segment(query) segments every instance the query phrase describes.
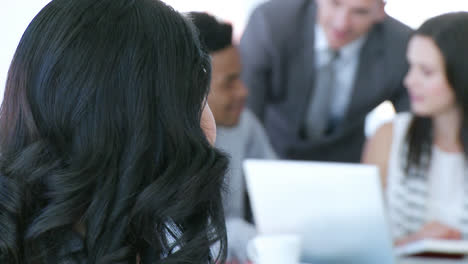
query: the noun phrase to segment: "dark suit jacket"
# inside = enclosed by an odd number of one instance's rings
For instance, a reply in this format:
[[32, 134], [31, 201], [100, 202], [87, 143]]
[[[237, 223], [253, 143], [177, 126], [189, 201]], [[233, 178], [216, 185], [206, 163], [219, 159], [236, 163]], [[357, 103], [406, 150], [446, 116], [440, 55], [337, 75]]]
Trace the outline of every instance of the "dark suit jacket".
[[411, 29], [389, 16], [383, 22], [373, 26], [360, 52], [360, 60], [350, 102], [343, 120], [332, 133], [321, 138], [308, 138], [303, 134], [304, 123], [307, 107], [314, 89], [314, 33], [316, 13], [315, 1], [309, 0], [289, 0], [287, 1], [269, 1], [258, 7], [253, 13], [242, 37], [240, 46], [243, 65], [243, 79], [249, 89], [248, 105], [263, 123], [274, 147], [281, 158], [293, 159], [356, 162], [360, 160], [362, 148], [365, 139], [364, 132], [365, 117], [375, 107], [385, 100], [391, 100], [398, 110], [408, 110], [408, 96], [402, 82], [408, 68], [405, 55], [407, 43], [411, 34]]

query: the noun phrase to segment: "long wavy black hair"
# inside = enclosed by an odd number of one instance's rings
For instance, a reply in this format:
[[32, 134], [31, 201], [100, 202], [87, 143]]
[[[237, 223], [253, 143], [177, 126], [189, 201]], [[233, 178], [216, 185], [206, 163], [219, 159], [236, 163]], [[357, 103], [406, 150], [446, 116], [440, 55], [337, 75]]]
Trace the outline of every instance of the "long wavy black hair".
[[[73, 255], [82, 256], [84, 263], [193, 263], [221, 262], [225, 259], [226, 234], [220, 193], [228, 160], [210, 145], [200, 126], [201, 114], [209, 88], [210, 70], [209, 56], [201, 48], [193, 26], [186, 18], [159, 0], [53, 0], [33, 20], [24, 33], [11, 64], [0, 114], [0, 263], [51, 263], [51, 259], [73, 259]], [[83, 245], [81, 252], [63, 250], [71, 233], [79, 234]], [[220, 243], [216, 252], [211, 249], [214, 243]]]
[[[468, 66], [468, 12], [455, 12], [434, 17], [427, 21], [413, 34], [431, 38], [439, 49], [444, 60], [445, 66], [445, 71], [448, 81], [454, 92], [456, 100], [456, 104], [461, 108], [462, 116], [462, 123], [460, 135], [460, 142], [462, 142], [465, 155], [468, 159], [468, 76], [467, 72]], [[406, 138], [406, 147], [404, 150], [406, 158], [406, 163], [405, 168], [408, 175], [413, 176], [424, 177], [429, 166], [433, 141], [432, 122], [431, 118], [427, 117], [415, 116], [411, 122]]]

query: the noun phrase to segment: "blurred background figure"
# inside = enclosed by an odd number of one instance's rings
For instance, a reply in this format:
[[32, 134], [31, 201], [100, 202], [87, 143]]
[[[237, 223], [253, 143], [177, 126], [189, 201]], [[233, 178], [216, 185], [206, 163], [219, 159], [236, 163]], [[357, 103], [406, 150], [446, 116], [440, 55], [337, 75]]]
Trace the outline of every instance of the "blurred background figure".
[[[5, 264], [54, 263], [82, 264], [87, 263], [153, 263], [223, 263], [225, 258], [226, 234], [221, 192], [228, 161], [213, 145], [216, 131], [214, 120], [205, 100], [209, 90], [210, 59], [201, 47], [194, 25], [179, 13], [159, 0], [53, 0], [39, 12], [25, 31], [10, 67], [0, 117], [0, 262]], [[220, 245], [217, 252], [212, 249], [214, 244]]]
[[217, 135], [216, 146], [230, 155], [230, 163], [226, 181], [227, 185], [227, 193], [223, 200], [227, 222], [228, 238], [228, 260], [246, 261], [246, 247], [248, 240], [255, 235], [255, 228], [249, 221], [250, 210], [246, 196], [246, 190], [245, 181], [242, 170], [242, 161], [247, 158], [260, 158], [271, 159], [276, 157], [262, 126], [253, 114], [244, 106], [248, 93], [240, 77], [242, 66], [238, 49], [232, 38], [232, 25], [218, 20], [209, 14], [200, 12], [190, 12], [190, 16], [200, 32], [200, 39], [209, 51], [212, 63], [212, 75], [208, 100], [217, 125]]
[[402, 244], [425, 238], [460, 239], [468, 236], [468, 183], [467, 172], [468, 134], [468, 76], [465, 71], [468, 67], [468, 12], [458, 12], [443, 15], [430, 19], [419, 28], [409, 42], [407, 57], [410, 67], [404, 81], [411, 99], [411, 113], [400, 113], [393, 121], [381, 127], [367, 145], [363, 157], [363, 162], [379, 165], [382, 176], [390, 214], [392, 229], [396, 244]]
[[253, 13], [242, 37], [240, 46], [244, 66], [243, 77], [250, 92], [248, 105], [263, 123], [274, 147], [281, 158], [292, 159], [351, 162], [359, 162], [364, 141], [364, 125], [366, 115], [379, 104], [386, 100], [390, 100], [398, 110], [408, 109], [408, 98], [402, 82], [407, 66], [404, 54], [411, 29], [386, 14], [384, 10], [385, 3], [381, 0], [292, 0], [290, 1], [268, 1], [257, 8]]

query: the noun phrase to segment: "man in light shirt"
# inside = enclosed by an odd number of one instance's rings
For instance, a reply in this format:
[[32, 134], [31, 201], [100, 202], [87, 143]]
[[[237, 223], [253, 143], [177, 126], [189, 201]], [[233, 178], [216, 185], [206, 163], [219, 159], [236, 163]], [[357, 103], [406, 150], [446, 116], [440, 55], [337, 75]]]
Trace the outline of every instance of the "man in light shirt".
[[408, 109], [408, 96], [402, 82], [407, 69], [405, 54], [407, 42], [411, 33], [411, 29], [387, 15], [384, 10], [385, 2], [380, 0], [290, 0], [288, 1], [269, 1], [259, 6], [253, 13], [242, 37], [240, 48], [244, 65], [243, 78], [250, 90], [248, 105], [263, 123], [275, 149], [281, 158], [293, 159], [350, 162], [359, 162], [364, 141], [364, 125], [366, 115], [379, 104], [387, 100], [393, 103], [397, 111]]
[[208, 103], [213, 113], [217, 126], [217, 134], [215, 146], [230, 155], [230, 163], [226, 181], [227, 190], [224, 200], [228, 238], [228, 260], [246, 263], [246, 244], [256, 233], [254, 226], [248, 222], [249, 207], [246, 195], [245, 181], [242, 170], [242, 161], [247, 158], [261, 158], [270, 159], [277, 158], [262, 126], [253, 113], [244, 107], [248, 92], [240, 77], [242, 67], [238, 47], [232, 43], [232, 28], [230, 24], [219, 21], [214, 17], [205, 13], [193, 12], [189, 15], [199, 31], [201, 40], [210, 54], [212, 65], [212, 76], [210, 86], [210, 92], [208, 96]]

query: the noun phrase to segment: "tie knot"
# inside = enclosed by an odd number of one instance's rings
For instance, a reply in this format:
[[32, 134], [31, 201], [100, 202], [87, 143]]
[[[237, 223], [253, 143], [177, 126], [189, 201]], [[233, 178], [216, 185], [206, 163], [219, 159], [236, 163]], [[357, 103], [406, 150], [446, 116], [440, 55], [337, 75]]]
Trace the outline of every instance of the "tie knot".
[[339, 50], [329, 49], [330, 59], [330, 61], [335, 61], [339, 58], [340, 54]]

